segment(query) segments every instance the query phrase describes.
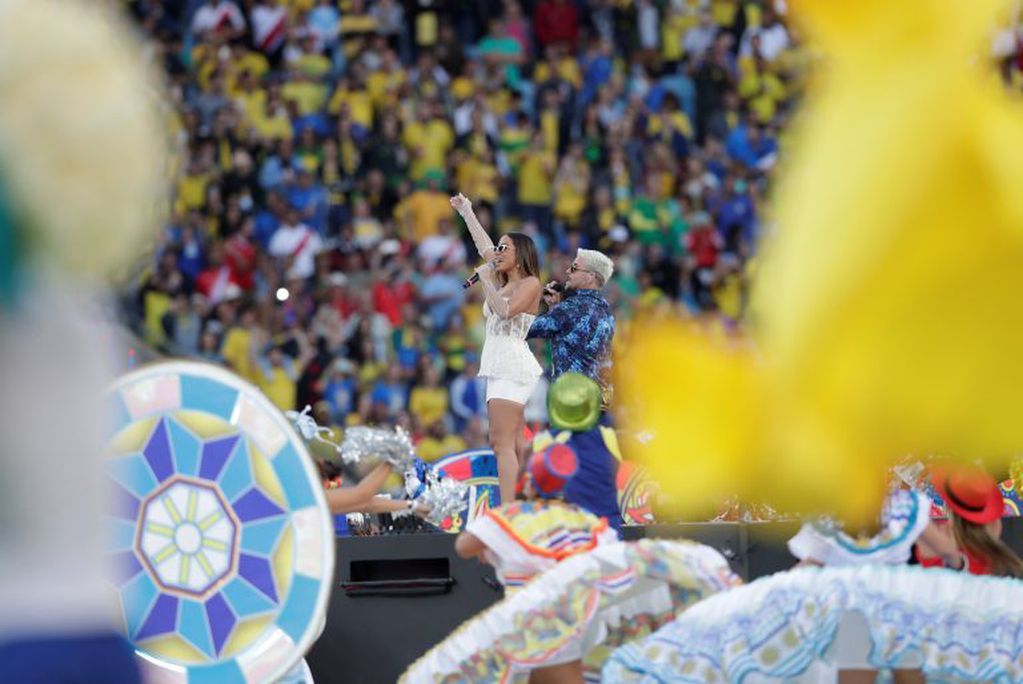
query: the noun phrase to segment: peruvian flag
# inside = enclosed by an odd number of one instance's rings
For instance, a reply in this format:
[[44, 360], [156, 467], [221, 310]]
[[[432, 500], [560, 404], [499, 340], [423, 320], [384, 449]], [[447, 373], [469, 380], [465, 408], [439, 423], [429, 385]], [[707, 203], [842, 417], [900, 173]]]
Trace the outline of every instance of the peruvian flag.
[[255, 44], [257, 48], [266, 54], [271, 54], [281, 47], [285, 39], [287, 30], [287, 9], [280, 5], [262, 4], [255, 7], [252, 12], [253, 34]]
[[218, 32], [224, 29], [231, 28], [242, 31], [245, 27], [245, 20], [241, 11], [234, 2], [226, 1], [219, 1], [206, 4], [199, 8], [193, 17], [192, 26], [193, 32], [200, 35], [207, 32]]

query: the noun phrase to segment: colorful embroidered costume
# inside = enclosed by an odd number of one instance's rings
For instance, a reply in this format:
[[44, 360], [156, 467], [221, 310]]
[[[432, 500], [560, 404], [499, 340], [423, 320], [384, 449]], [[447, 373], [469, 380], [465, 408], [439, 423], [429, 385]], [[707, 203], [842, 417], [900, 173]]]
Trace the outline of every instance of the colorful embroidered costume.
[[526, 682], [532, 669], [584, 659], [586, 681], [599, 681], [599, 671], [610, 649], [646, 636], [703, 597], [742, 584], [721, 555], [711, 548], [694, 543], [659, 540], [642, 540], [638, 542], [601, 545], [591, 552], [574, 556], [551, 568], [514, 594], [470, 620], [412, 665], [399, 680], [402, 684], [433, 684]]
[[789, 682], [811, 674], [839, 640], [847, 615], [862, 616], [869, 663], [876, 669], [920, 668], [930, 681], [1015, 682], [1023, 680], [1023, 641], [1018, 636], [1023, 628], [1023, 583], [1007, 579], [974, 576], [953, 571], [903, 566], [854, 566], [835, 568], [803, 568], [767, 577], [723, 594], [710, 597], [649, 638], [617, 650], [603, 669], [604, 682], [629, 683]]
[[472, 520], [458, 542], [482, 542], [484, 558], [495, 566], [499, 578], [509, 591], [503, 601], [469, 621], [409, 668], [400, 682], [504, 682], [525, 680], [531, 670], [569, 663], [596, 677], [610, 649], [648, 634], [702, 596], [740, 584], [722, 556], [712, 549], [697, 544], [647, 540], [630, 544], [620, 543], [607, 521], [557, 498], [577, 472], [577, 459], [572, 448], [556, 443], [530, 457], [523, 480], [523, 494], [539, 499], [503, 505]]
[[469, 523], [466, 530], [476, 536], [488, 547], [484, 558], [495, 567], [499, 580], [509, 589], [519, 588], [533, 577], [572, 555], [591, 550], [598, 545], [617, 541], [617, 534], [610, 529], [607, 521], [591, 514], [576, 506], [557, 500], [537, 500], [533, 501], [518, 501], [489, 510]]
[[805, 567], [767, 577], [723, 595], [711, 597], [647, 639], [615, 651], [603, 669], [605, 682], [694, 683], [740, 681], [770, 682], [809, 681], [838, 669], [919, 669], [935, 681], [1018, 681], [1023, 672], [1023, 642], [1018, 638], [1023, 622], [1017, 596], [1023, 597], [1023, 583], [974, 577], [963, 573], [905, 566], [914, 543], [929, 523], [930, 504], [925, 494], [897, 489], [886, 498], [878, 533], [871, 537], [851, 535], [834, 522], [806, 523], [788, 545], [796, 557], [827, 567]]
[[575, 432], [566, 430], [540, 432], [534, 439], [534, 449], [553, 443], [566, 444], [574, 449], [579, 459], [579, 471], [566, 486], [564, 496], [565, 500], [582, 508], [597, 516], [606, 518], [613, 529], [620, 531], [623, 521], [618, 499], [617, 475], [621, 459], [616, 436], [613, 429], [603, 426], [597, 426], [585, 431]]
[[930, 521], [930, 505], [926, 497], [917, 491], [894, 490], [886, 497], [880, 518], [880, 530], [873, 536], [855, 536], [848, 533], [835, 521], [823, 520], [805, 524], [788, 543], [789, 549], [795, 557], [801, 560], [812, 560], [822, 565], [833, 566], [873, 563], [904, 563], [909, 559], [913, 544]]

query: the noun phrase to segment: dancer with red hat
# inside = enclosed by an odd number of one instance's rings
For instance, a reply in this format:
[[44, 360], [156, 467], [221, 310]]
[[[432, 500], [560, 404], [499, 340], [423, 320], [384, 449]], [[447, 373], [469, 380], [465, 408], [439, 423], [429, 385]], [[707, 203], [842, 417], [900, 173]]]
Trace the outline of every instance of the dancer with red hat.
[[931, 467], [931, 481], [935, 490], [945, 503], [949, 513], [950, 525], [941, 527], [950, 530], [951, 539], [962, 556], [950, 563], [942, 559], [932, 546], [924, 542], [919, 543], [918, 556], [920, 564], [926, 567], [950, 567], [979, 575], [992, 575], [1023, 578], [1023, 561], [1001, 540], [1002, 520], [1005, 507], [1003, 495], [995, 479], [979, 466], [964, 466], [952, 467], [941, 465]]
[[[1023, 584], [1016, 581], [1020, 560], [998, 540], [1003, 502], [994, 479], [978, 467], [933, 468], [932, 483], [951, 509], [953, 534], [942, 533], [929, 518], [930, 504], [920, 491], [900, 490], [890, 492], [876, 530], [851, 534], [835, 521], [808, 522], [788, 544], [802, 567], [760, 579], [744, 587], [708, 598], [650, 637], [614, 652], [604, 667], [605, 682], [694, 684], [710, 681], [804, 682], [837, 681], [841, 684], [874, 682], [880, 670], [891, 670], [896, 684], [929, 681], [1023, 681], [1023, 644], [1017, 635], [1023, 632]], [[905, 566], [914, 543], [932, 550], [946, 567], [967, 572]], [[975, 577], [982, 572], [1002, 577]]]

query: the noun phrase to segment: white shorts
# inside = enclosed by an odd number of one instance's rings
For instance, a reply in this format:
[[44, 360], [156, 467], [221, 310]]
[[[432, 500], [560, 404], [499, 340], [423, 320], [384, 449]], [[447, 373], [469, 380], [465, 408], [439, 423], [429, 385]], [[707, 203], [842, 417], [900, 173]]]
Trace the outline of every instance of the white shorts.
[[486, 399], [487, 403], [492, 399], [500, 399], [514, 402], [524, 406], [529, 400], [538, 381], [534, 380], [527, 383], [523, 383], [508, 379], [487, 377]]

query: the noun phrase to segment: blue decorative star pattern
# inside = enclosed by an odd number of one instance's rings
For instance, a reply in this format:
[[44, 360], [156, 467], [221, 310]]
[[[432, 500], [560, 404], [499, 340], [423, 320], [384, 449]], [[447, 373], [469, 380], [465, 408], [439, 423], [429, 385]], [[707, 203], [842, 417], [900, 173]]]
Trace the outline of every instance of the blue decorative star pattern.
[[125, 633], [145, 657], [139, 659], [143, 668], [157, 668], [169, 682], [242, 682], [284, 671], [298, 660], [313, 640], [325, 609], [333, 563], [333, 532], [315, 471], [303, 445], [283, 416], [255, 389], [223, 370], [186, 362], [173, 362], [143, 369], [120, 379], [108, 397], [115, 414], [107, 471], [114, 495], [108, 517], [110, 553], [114, 562]]

